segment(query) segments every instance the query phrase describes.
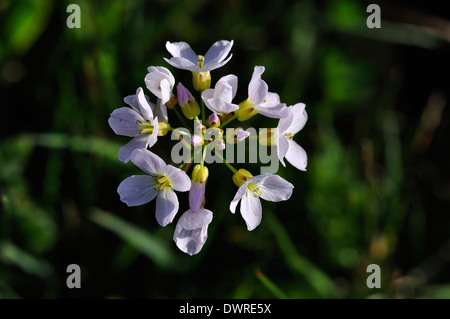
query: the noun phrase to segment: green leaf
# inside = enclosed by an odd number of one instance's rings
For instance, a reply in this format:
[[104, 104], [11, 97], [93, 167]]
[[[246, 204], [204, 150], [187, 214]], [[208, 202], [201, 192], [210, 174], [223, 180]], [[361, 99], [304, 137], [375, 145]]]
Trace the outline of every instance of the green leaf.
[[0, 259], [6, 263], [10, 263], [17, 266], [27, 273], [44, 279], [49, 278], [53, 273], [53, 268], [47, 261], [39, 259], [25, 251], [16, 246], [12, 243], [8, 241], [3, 241], [5, 242], [0, 243]]
[[90, 215], [90, 219], [99, 225], [111, 231], [157, 264], [163, 267], [175, 268], [176, 263], [176, 259], [172, 252], [165, 241], [141, 228], [111, 214], [95, 208]]

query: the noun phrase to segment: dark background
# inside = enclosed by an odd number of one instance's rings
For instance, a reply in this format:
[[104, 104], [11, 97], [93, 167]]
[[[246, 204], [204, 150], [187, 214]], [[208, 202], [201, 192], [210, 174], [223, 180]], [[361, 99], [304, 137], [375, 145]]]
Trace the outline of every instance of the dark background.
[[[449, 226], [450, 181], [448, 152], [449, 118], [447, 101], [450, 91], [450, 13], [441, 1], [381, 1], [381, 30], [366, 27], [368, 1], [345, 0], [315, 1], [206, 1], [77, 1], [1, 0], [0, 5], [0, 193], [2, 205], [0, 216], [0, 298], [424, 298], [450, 298], [449, 266], [450, 255]], [[167, 66], [178, 81], [191, 88], [189, 72], [174, 69], [162, 59], [171, 55], [165, 50], [165, 41], [187, 41], [198, 54], [205, 53], [211, 44], [220, 39], [234, 40], [233, 57], [227, 65], [212, 72], [212, 83], [231, 72], [240, 78], [236, 104], [247, 98], [247, 86], [255, 65], [265, 65], [263, 78], [288, 106], [304, 101], [309, 118], [306, 126], [294, 139], [308, 151], [308, 170], [302, 173], [288, 164], [277, 172], [296, 186], [290, 201], [278, 203], [263, 202], [263, 219], [260, 226], [249, 233], [240, 214], [231, 214], [228, 208], [236, 188], [225, 165], [211, 165], [206, 194], [206, 207], [214, 212], [207, 242], [199, 254], [191, 257], [180, 252], [172, 240], [175, 224], [159, 228], [154, 216], [155, 202], [130, 209], [120, 201], [116, 188], [125, 177], [140, 172], [132, 163], [124, 164], [117, 159], [117, 151], [129, 138], [114, 135], [107, 122], [110, 113], [141, 86], [149, 65]], [[81, 29], [66, 28], [67, 7], [72, 2], [81, 7]], [[366, 288], [367, 266], [374, 263], [381, 267], [381, 289]], [[67, 289], [68, 264], [79, 264], [82, 272], [81, 289]], [[256, 116], [245, 125], [256, 127], [275, 127], [278, 121]], [[154, 152], [169, 161], [168, 135], [154, 146]], [[180, 194], [180, 214], [188, 208], [187, 194]], [[258, 165], [246, 164], [242, 167], [258, 173]], [[174, 128], [180, 123], [170, 114]]]

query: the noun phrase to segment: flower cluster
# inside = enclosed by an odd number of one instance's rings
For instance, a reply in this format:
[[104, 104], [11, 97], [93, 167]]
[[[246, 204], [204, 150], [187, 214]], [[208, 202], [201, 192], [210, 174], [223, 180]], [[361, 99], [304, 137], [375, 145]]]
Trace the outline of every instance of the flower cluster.
[[[303, 102], [290, 106], [280, 102], [279, 94], [269, 92], [268, 85], [262, 78], [265, 67], [255, 65], [252, 77], [248, 85], [248, 98], [237, 104], [233, 102], [238, 90], [238, 77], [232, 74], [221, 77], [211, 89], [211, 71], [224, 66], [231, 58], [230, 51], [234, 42], [222, 40], [213, 44], [204, 56], [197, 55], [186, 42], [166, 43], [166, 48], [173, 57], [163, 59], [173, 67], [191, 72], [193, 89], [199, 92], [200, 103], [182, 83], [176, 85], [175, 76], [164, 66], [150, 66], [144, 80], [146, 87], [156, 99], [153, 103], [140, 86], [135, 94], [124, 97], [124, 101], [128, 106], [114, 110], [107, 121], [116, 134], [131, 137], [130, 141], [119, 149], [118, 159], [126, 164], [129, 160], [146, 174], [129, 176], [118, 185], [120, 200], [130, 206], [144, 205], [156, 198], [156, 220], [162, 227], [172, 223], [179, 209], [177, 192], [189, 192], [189, 209], [181, 215], [176, 225], [173, 238], [179, 249], [190, 255], [198, 254], [207, 239], [208, 226], [213, 218], [213, 213], [205, 207], [205, 193], [209, 172], [205, 162], [205, 155], [208, 150], [218, 153], [230, 145], [242, 142], [249, 138], [250, 133], [242, 128], [228, 128], [224, 136], [224, 128], [234, 120], [243, 122], [258, 114], [279, 120], [276, 128], [260, 129], [257, 139], [260, 145], [275, 146], [278, 159], [285, 167], [285, 159], [299, 170], [306, 170], [307, 158], [305, 150], [293, 140], [294, 135], [302, 129], [308, 119]], [[286, 201], [291, 197], [294, 186], [277, 174], [262, 174], [254, 176], [244, 168], [236, 169], [221, 156], [222, 161], [233, 173], [232, 180], [238, 189], [229, 206], [230, 211], [234, 214], [240, 201], [240, 212], [250, 232], [260, 224], [262, 217], [261, 199], [274, 202]], [[182, 139], [189, 151], [201, 150], [201, 160], [193, 166], [190, 178], [187, 173], [194, 154], [178, 167], [165, 163], [161, 158], [150, 150], [169, 131]], [[193, 120], [194, 133], [190, 127], [174, 128], [169, 124], [169, 114], [177, 117], [187, 127], [186, 120]], [[206, 108], [211, 112], [207, 117]]]

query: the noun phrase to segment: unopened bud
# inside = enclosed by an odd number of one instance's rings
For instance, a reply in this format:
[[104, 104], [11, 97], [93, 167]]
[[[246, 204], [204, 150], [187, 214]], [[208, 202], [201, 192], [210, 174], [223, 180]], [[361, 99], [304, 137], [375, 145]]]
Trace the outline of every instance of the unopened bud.
[[246, 183], [249, 179], [253, 177], [253, 176], [251, 173], [244, 169], [239, 169], [233, 176], [233, 181], [237, 187], [239, 187]]
[[228, 144], [236, 144], [246, 139], [250, 134], [250, 132], [246, 131], [241, 128], [228, 128], [226, 132], [226, 140]]
[[192, 134], [191, 141], [191, 145], [195, 147], [198, 146], [202, 146], [204, 143], [203, 137], [201, 135], [195, 134], [193, 136]]
[[273, 146], [277, 145], [277, 141], [278, 129], [276, 128], [264, 128], [259, 130], [259, 143], [264, 146]]
[[245, 121], [249, 119], [258, 113], [257, 109], [255, 109], [253, 104], [249, 98], [248, 99], [244, 101], [239, 104], [239, 109], [234, 113], [238, 115], [238, 120], [241, 121]]
[[171, 92], [171, 96], [168, 102], [165, 104], [168, 109], [173, 109], [177, 103], [178, 101], [177, 96]]
[[196, 100], [188, 90], [180, 83], [177, 86], [177, 88], [178, 102], [183, 113], [186, 117], [187, 118], [191, 120], [195, 117], [197, 117], [200, 113], [200, 108]]
[[220, 126], [220, 119], [217, 113], [213, 113], [208, 117], [207, 122], [209, 126], [214, 128]]
[[194, 168], [192, 174], [192, 183], [197, 183], [201, 185], [204, 185], [206, 182], [209, 176], [209, 171], [207, 167], [200, 164], [197, 164]]

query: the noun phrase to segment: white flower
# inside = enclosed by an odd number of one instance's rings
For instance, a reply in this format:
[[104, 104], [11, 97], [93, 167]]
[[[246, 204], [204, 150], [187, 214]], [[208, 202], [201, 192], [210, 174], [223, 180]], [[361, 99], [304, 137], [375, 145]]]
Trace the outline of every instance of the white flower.
[[278, 157], [283, 166], [286, 166], [283, 159], [285, 158], [295, 167], [300, 170], [306, 171], [307, 161], [307, 155], [304, 149], [293, 140], [293, 136], [302, 129], [307, 121], [307, 113], [305, 109], [305, 104], [299, 103], [292, 106], [288, 107], [288, 116], [279, 120], [278, 129], [278, 145], [277, 149]]
[[263, 66], [255, 66], [251, 81], [250, 82], [248, 88], [248, 99], [245, 101], [239, 104], [239, 109], [236, 113], [239, 121], [245, 121], [258, 113], [271, 118], [281, 118], [286, 116], [286, 104], [280, 102], [280, 98], [278, 94], [269, 92], [267, 83], [260, 78], [265, 69]]
[[240, 211], [242, 216], [246, 223], [248, 231], [255, 229], [260, 224], [262, 217], [262, 209], [260, 199], [261, 198], [269, 201], [276, 202], [288, 200], [292, 194], [294, 186], [278, 175], [270, 174], [264, 174], [253, 177], [249, 172], [241, 168], [238, 172], [233, 175], [233, 180], [239, 188], [235, 196], [230, 204], [230, 211], [234, 214], [238, 203], [241, 200]]
[[203, 208], [196, 210], [190, 209], [183, 214], [178, 221], [174, 232], [173, 239], [180, 250], [192, 256], [193, 255], [198, 253], [202, 248], [207, 238], [207, 229], [212, 220], [213, 214], [212, 212]]
[[205, 191], [205, 185], [209, 174], [208, 167], [198, 164], [193, 168], [192, 179], [192, 184], [189, 193], [189, 203], [190, 209], [183, 214], [178, 221], [174, 234], [173, 239], [180, 250], [190, 255], [197, 254], [202, 248], [207, 238], [207, 229], [212, 220], [213, 214], [212, 212], [201, 207], [204, 199]]
[[171, 53], [173, 57], [169, 59], [163, 58], [171, 65], [177, 68], [194, 72], [207, 72], [218, 68], [226, 64], [231, 58], [232, 54], [225, 60], [224, 60], [230, 51], [234, 41], [221, 40], [214, 43], [203, 57], [196, 54], [186, 42], [176, 42], [172, 43], [167, 40], [166, 47], [170, 54]]
[[136, 149], [144, 149], [152, 146], [156, 143], [159, 127], [158, 118], [154, 116], [153, 110], [156, 108], [148, 99], [148, 97], [144, 95], [142, 88], [138, 88], [135, 95], [131, 95], [124, 98], [124, 102], [128, 104], [132, 108], [126, 107], [119, 108], [113, 111], [108, 121], [109, 124], [113, 130], [117, 135], [129, 136], [134, 138], [128, 143], [119, 149], [119, 160], [125, 163], [129, 161], [132, 153]]
[[179, 203], [175, 191], [185, 192], [189, 190], [191, 186], [191, 180], [185, 172], [171, 165], [167, 165], [161, 158], [148, 150], [138, 149], [133, 152], [131, 156], [131, 161], [138, 167], [148, 175], [134, 175], [127, 178], [121, 182], [117, 190], [120, 196], [120, 200], [130, 206], [135, 206], [142, 205], [151, 201], [156, 197], [156, 218], [161, 227], [171, 223], [177, 212], [179, 207]]
[[155, 67], [156, 66], [151, 66], [147, 69], [149, 73], [145, 77], [145, 83], [148, 89], [157, 97], [162, 100], [162, 104], [167, 103], [170, 99], [173, 87], [174, 87], [175, 81], [174, 77], [168, 69], [164, 67], [159, 66]]
[[207, 107], [212, 111], [216, 113], [223, 114], [233, 112], [239, 109], [238, 105], [231, 103], [236, 94], [237, 90], [238, 82], [238, 78], [234, 75], [228, 75], [219, 79], [219, 80], [216, 84], [214, 89], [208, 89], [203, 91], [201, 96]]

